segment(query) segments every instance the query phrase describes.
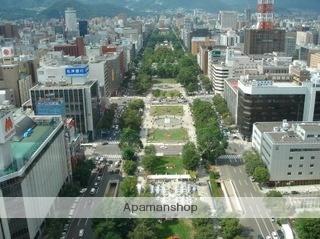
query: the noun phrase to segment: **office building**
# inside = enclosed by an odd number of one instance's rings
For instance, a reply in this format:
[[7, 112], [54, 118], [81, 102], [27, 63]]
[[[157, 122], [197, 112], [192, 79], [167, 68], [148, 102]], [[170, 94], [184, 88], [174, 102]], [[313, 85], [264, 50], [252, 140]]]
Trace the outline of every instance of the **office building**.
[[77, 37], [76, 39], [67, 43], [60, 44], [54, 45], [54, 51], [60, 51], [64, 53], [65, 55], [78, 57], [80, 56], [84, 56], [86, 55], [85, 51], [85, 47], [84, 40], [82, 37]]
[[220, 35], [220, 45], [224, 46], [231, 47], [237, 46], [240, 42], [240, 36], [235, 33], [237, 32], [233, 31], [229, 30], [229, 31], [225, 33]]
[[285, 52], [286, 56], [293, 57], [295, 55], [296, 51], [296, 32], [287, 32], [285, 36]]
[[219, 14], [220, 28], [224, 30], [229, 29], [231, 29], [236, 30], [237, 28], [238, 13], [234, 11], [220, 11]]
[[319, 74], [313, 74], [310, 81], [303, 82], [300, 86], [293, 82], [285, 82], [266, 79], [266, 76], [242, 76], [238, 82], [238, 96], [237, 117], [237, 121], [240, 133], [248, 140], [251, 138], [252, 129], [252, 125], [257, 122], [268, 122], [279, 121], [286, 119], [289, 121], [320, 121], [320, 78]]
[[[2, 110], [0, 114], [1, 131], [0, 134], [0, 193], [1, 197], [34, 197], [34, 203], [17, 204], [16, 206], [21, 214], [36, 211], [39, 204], [37, 197], [57, 197], [63, 185], [67, 180], [70, 172], [68, 168], [69, 163], [67, 158], [66, 149], [64, 125], [61, 117], [45, 116], [37, 116], [29, 117], [21, 113]], [[1, 238], [39, 238], [44, 224], [44, 219], [38, 218], [25, 218], [13, 219], [2, 217], [0, 220], [1, 225], [0, 232]], [[1, 213], [5, 214], [10, 213], [5, 200], [1, 199], [3, 207]], [[52, 204], [43, 205], [42, 209], [49, 213], [53, 206], [53, 202]]]
[[320, 52], [316, 53], [314, 53], [310, 54], [310, 65], [308, 65], [312, 68], [315, 68], [320, 69]]
[[71, 8], [67, 8], [65, 11], [65, 31], [68, 32], [76, 32], [78, 31], [77, 18], [76, 10]]
[[5, 38], [19, 38], [19, 34], [18, 27], [19, 26], [8, 23], [5, 23], [7, 24], [0, 25], [0, 36], [3, 36]]
[[215, 41], [214, 40], [207, 37], [193, 37], [191, 43], [191, 52], [193, 55], [197, 55], [200, 51], [200, 47], [202, 46], [207, 47], [213, 47], [215, 45]]
[[261, 55], [266, 53], [279, 52], [284, 52], [285, 50], [285, 32], [284, 30], [276, 29], [247, 29], [245, 30], [244, 47], [244, 53], [249, 55], [253, 55], [256, 54]]
[[255, 123], [253, 127], [252, 138], [252, 145], [261, 156], [269, 171], [270, 177], [270, 181], [274, 182], [278, 185], [282, 185], [314, 183], [319, 183], [320, 179], [320, 166], [319, 162], [320, 158], [320, 122], [292, 122], [285, 120], [281, 122], [263, 122]]
[[297, 30], [296, 44], [299, 46], [304, 46], [309, 44], [313, 44], [313, 36], [312, 32], [306, 31], [308, 32], [298, 31]]
[[88, 29], [88, 21], [86, 20], [80, 20], [79, 23], [79, 34], [81, 37], [85, 37], [86, 34], [87, 36], [89, 32]]

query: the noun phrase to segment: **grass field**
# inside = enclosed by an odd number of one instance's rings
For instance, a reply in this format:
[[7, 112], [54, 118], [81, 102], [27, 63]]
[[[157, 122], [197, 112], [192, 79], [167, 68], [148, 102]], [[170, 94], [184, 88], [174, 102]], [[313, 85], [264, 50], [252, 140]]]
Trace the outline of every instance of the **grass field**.
[[155, 116], [172, 115], [179, 116], [183, 116], [183, 107], [181, 106], [152, 106], [151, 109], [151, 115]]
[[167, 130], [163, 129], [151, 129], [149, 133], [148, 134], [148, 141], [153, 142], [183, 142], [188, 140], [188, 134], [186, 129], [184, 128], [180, 128], [176, 129], [171, 129]]
[[172, 78], [158, 78], [160, 79], [155, 79], [153, 80], [154, 84], [175, 84], [177, 83], [176, 79]]
[[157, 89], [152, 91], [153, 96], [157, 98], [176, 98], [181, 97], [181, 92], [180, 92], [177, 90], [163, 90]]
[[182, 158], [179, 156], [164, 156], [162, 157], [157, 157], [157, 165], [155, 165], [155, 173], [158, 174], [184, 174], [185, 172], [183, 165]]
[[172, 236], [177, 236], [181, 239], [191, 239], [195, 236], [194, 235], [191, 219], [175, 219], [173, 220], [169, 220], [157, 225], [158, 227], [158, 234], [159, 238], [164, 239], [166, 239]]

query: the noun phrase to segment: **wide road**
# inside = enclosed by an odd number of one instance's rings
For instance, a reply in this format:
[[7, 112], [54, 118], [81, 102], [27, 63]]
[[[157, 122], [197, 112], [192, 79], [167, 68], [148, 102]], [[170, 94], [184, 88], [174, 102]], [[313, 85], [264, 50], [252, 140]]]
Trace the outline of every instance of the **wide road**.
[[[67, 237], [69, 239], [75, 239], [79, 238], [79, 231], [84, 228], [84, 235], [82, 238], [86, 239], [90, 239], [94, 238], [92, 229], [91, 227], [92, 223], [91, 219], [85, 218], [73, 218], [71, 222], [70, 228], [68, 232]], [[117, 174], [111, 174], [106, 167], [103, 173], [103, 175], [98, 189], [94, 197], [103, 197], [107, 186], [109, 181], [116, 180], [121, 180], [121, 176]], [[89, 184], [87, 192], [82, 196], [87, 197], [91, 197], [89, 193], [90, 189], [94, 186], [94, 182], [98, 181], [95, 179], [99, 176], [96, 174], [93, 175], [93, 180], [91, 180], [90, 184]], [[90, 210], [90, 208], [87, 209]]]
[[[263, 197], [264, 195], [260, 191], [257, 184], [252, 182], [249, 178], [245, 170], [244, 164], [240, 156], [233, 155], [227, 155], [222, 157], [217, 161], [220, 171], [222, 180], [232, 180], [236, 193], [238, 197]], [[241, 223], [245, 228], [243, 237], [244, 236], [247, 238], [257, 238], [260, 234], [264, 239], [267, 235], [271, 235], [272, 231], [276, 231], [279, 229], [276, 223], [272, 222], [270, 218], [254, 218], [252, 219], [241, 219]], [[258, 208], [253, 204], [249, 209], [252, 213], [256, 214], [257, 213], [261, 215], [260, 208]]]

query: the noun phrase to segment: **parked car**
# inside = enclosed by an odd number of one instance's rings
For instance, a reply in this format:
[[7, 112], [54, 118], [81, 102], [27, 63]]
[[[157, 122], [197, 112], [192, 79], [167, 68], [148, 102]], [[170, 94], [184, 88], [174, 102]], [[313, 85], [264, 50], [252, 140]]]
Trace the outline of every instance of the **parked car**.
[[96, 189], [95, 188], [91, 188], [90, 193], [90, 195], [94, 195], [96, 193]]

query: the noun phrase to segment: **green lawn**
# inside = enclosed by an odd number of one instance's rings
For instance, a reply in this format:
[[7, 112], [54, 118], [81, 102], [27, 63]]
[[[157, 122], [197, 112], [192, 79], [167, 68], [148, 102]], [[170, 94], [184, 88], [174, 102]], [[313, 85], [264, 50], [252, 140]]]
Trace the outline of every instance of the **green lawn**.
[[157, 224], [158, 229], [157, 232], [159, 238], [164, 239], [170, 238], [172, 236], [177, 236], [181, 239], [192, 239], [194, 234], [191, 220], [189, 219], [176, 219], [172, 220], [165, 221], [161, 224]]
[[152, 91], [153, 96], [157, 98], [176, 98], [181, 97], [181, 92], [177, 90], [163, 90], [157, 89]]
[[160, 78], [158, 79], [154, 79], [154, 84], [175, 84], [177, 83], [176, 79], [172, 78]]
[[217, 178], [215, 177], [213, 173], [211, 173], [210, 176], [211, 191], [214, 197], [221, 197], [225, 196], [223, 194], [222, 188], [221, 190], [221, 185], [217, 182]]
[[148, 141], [153, 142], [164, 142], [162, 143], [171, 142], [183, 142], [188, 140], [188, 134], [186, 129], [184, 128], [180, 128], [176, 129], [171, 129], [167, 130], [163, 129], [151, 129], [148, 134]]
[[181, 156], [164, 156], [162, 157], [157, 157], [157, 163], [155, 166], [155, 174], [184, 174], [185, 172], [184, 167], [183, 169], [183, 164]]
[[151, 115], [156, 116], [170, 115], [183, 116], [183, 107], [181, 106], [152, 106], [151, 109]]

